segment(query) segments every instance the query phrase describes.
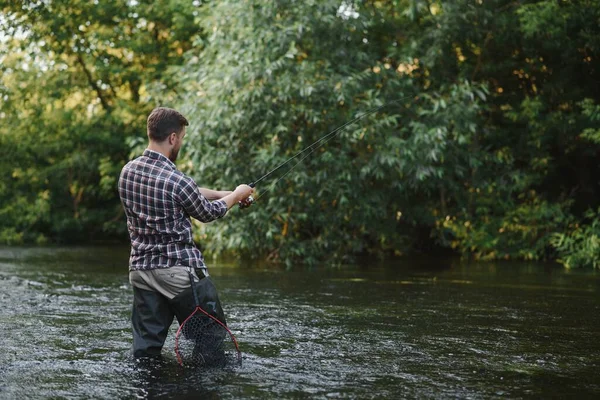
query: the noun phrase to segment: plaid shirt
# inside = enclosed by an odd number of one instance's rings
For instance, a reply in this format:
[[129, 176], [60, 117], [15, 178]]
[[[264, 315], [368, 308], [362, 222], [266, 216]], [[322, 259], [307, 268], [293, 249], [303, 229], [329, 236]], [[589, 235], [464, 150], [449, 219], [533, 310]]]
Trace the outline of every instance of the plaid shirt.
[[118, 185], [119, 194], [127, 217], [127, 225], [131, 241], [131, 251], [129, 265], [129, 270], [147, 270], [177, 266], [186, 266], [203, 269], [206, 273], [206, 267], [202, 254], [193, 242], [191, 217], [203, 222], [209, 222], [225, 215], [227, 211], [227, 204], [222, 200], [210, 201], [200, 194], [198, 187], [194, 180], [176, 169], [175, 164], [162, 154], [146, 149], [142, 155], [124, 166], [121, 172]]

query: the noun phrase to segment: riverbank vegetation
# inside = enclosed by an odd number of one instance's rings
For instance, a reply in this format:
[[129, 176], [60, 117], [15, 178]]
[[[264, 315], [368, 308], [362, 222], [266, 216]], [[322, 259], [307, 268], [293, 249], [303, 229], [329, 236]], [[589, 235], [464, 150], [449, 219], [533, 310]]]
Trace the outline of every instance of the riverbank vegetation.
[[156, 104], [179, 108], [191, 122], [179, 167], [204, 186], [225, 189], [253, 181], [332, 130], [373, 107], [388, 104], [378, 112], [350, 126], [287, 173], [288, 165], [257, 186], [259, 199], [249, 210], [232, 210], [225, 220], [197, 227], [197, 240], [209, 255], [224, 252], [288, 263], [350, 262], [361, 256], [383, 258], [417, 252], [454, 252], [480, 259], [558, 260], [568, 267], [600, 266], [600, 164], [600, 1], [466, 1], [441, 2], [421, 0], [367, 1], [129, 1], [110, 2], [56, 1], [1, 2], [0, 140], [5, 153], [0, 161], [0, 241], [6, 244], [128, 240], [115, 186], [121, 166], [145, 147], [145, 117]]

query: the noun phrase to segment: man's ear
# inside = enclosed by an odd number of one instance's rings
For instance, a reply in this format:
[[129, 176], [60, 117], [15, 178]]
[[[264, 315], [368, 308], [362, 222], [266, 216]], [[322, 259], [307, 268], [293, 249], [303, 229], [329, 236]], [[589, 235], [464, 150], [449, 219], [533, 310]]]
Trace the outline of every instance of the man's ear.
[[170, 146], [171, 145], [174, 145], [177, 138], [177, 134], [174, 132], [172, 132], [168, 137]]

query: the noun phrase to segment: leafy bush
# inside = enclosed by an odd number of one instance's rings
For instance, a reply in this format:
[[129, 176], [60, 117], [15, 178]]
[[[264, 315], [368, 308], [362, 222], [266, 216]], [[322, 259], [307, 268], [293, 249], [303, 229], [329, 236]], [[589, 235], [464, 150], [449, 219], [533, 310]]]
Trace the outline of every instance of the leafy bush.
[[552, 245], [557, 251], [559, 256], [558, 261], [568, 268], [591, 267], [596, 268], [600, 268], [600, 207], [597, 211], [589, 210], [585, 215], [585, 219], [579, 223], [570, 225], [566, 233], [555, 233], [552, 237], [551, 241]]

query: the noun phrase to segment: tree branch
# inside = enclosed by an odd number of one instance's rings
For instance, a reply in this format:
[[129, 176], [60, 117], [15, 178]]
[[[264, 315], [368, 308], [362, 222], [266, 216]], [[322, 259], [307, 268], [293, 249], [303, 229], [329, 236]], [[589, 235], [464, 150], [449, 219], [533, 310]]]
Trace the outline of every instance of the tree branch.
[[76, 53], [76, 58], [78, 62], [82, 68], [87, 78], [89, 83], [96, 92], [97, 95], [100, 100], [103, 107], [107, 112], [111, 112], [111, 107], [108, 102], [102, 91], [102, 90], [94, 80], [91, 73], [87, 67], [80, 53]]

